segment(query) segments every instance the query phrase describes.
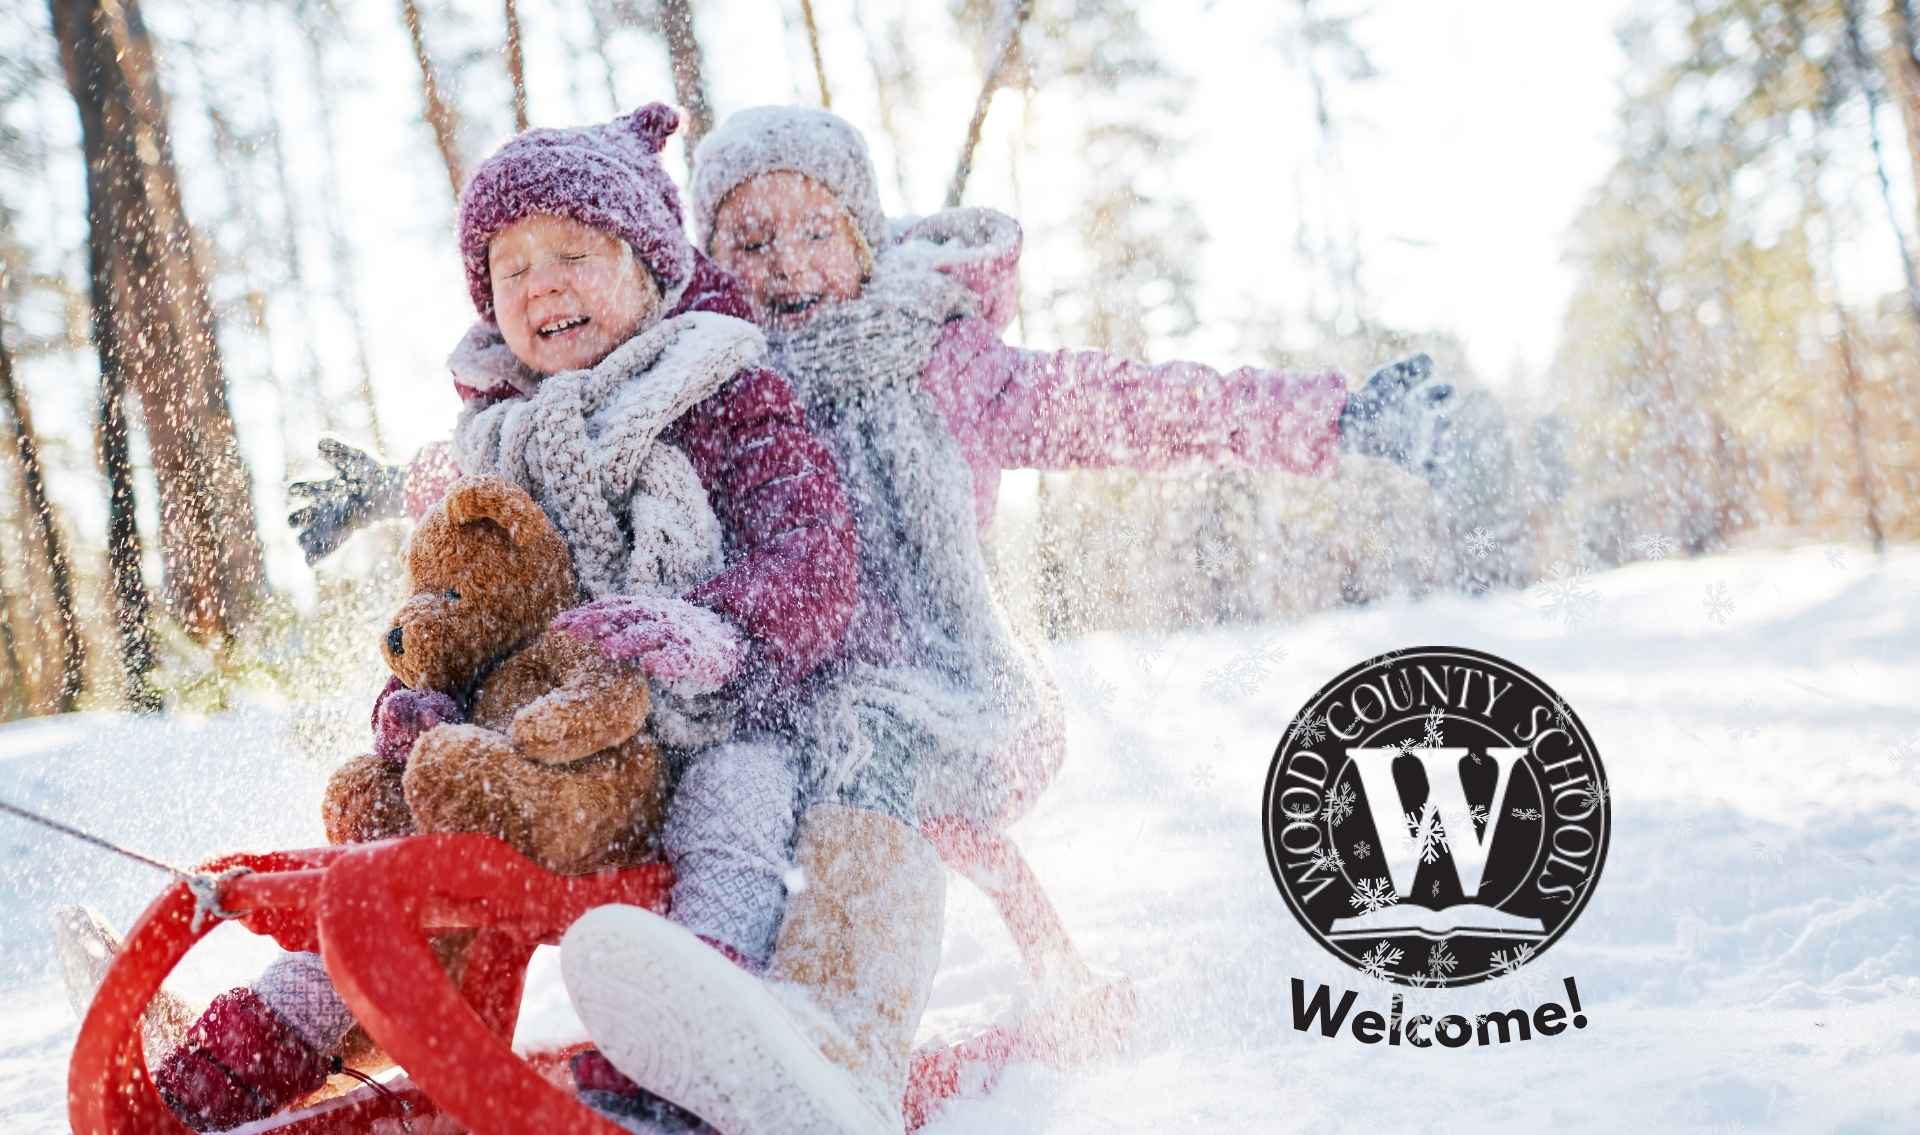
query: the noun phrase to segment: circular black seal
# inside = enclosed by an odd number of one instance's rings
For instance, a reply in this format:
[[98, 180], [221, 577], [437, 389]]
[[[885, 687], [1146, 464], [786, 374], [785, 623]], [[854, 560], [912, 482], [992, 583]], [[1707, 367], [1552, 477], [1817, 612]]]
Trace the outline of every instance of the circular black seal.
[[1302, 924], [1327, 949], [1367, 975], [1415, 987], [1464, 986], [1518, 970], [1559, 938], [1583, 909], [1605, 861], [1612, 798], [1593, 740], [1567, 703], [1533, 674], [1501, 658], [1468, 648], [1432, 646], [1390, 652], [1348, 669], [1319, 691], [1294, 718], [1273, 757], [1264, 790], [1263, 821], [1268, 863], [1282, 896]]

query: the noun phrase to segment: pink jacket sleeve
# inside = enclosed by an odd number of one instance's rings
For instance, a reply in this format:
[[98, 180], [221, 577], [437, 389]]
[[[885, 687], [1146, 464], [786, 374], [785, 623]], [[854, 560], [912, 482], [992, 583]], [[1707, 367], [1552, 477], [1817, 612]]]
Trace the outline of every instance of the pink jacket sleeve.
[[434, 504], [443, 497], [460, 475], [452, 456], [450, 444], [444, 440], [426, 444], [414, 456], [406, 469], [404, 490], [406, 515], [409, 520], [417, 523]]
[[1291, 373], [1244, 367], [1224, 374], [1192, 362], [1141, 363], [1090, 350], [1031, 351], [1006, 345], [987, 322], [964, 318], [949, 325], [928, 364], [923, 383], [965, 447], [988, 454], [1002, 468], [1061, 469], [1115, 467], [1157, 470], [1195, 459], [1210, 464], [1238, 462], [1310, 475], [1330, 474], [1338, 463], [1338, 417], [1348, 394], [1339, 372]]

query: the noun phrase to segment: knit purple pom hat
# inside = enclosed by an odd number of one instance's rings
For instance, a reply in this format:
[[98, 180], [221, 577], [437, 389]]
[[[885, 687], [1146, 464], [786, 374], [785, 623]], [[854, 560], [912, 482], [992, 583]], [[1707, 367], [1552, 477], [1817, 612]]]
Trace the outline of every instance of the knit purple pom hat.
[[606, 123], [569, 129], [529, 129], [509, 140], [475, 170], [460, 197], [459, 241], [471, 297], [482, 320], [494, 321], [488, 258], [488, 243], [503, 229], [529, 215], [544, 213], [566, 217], [626, 240], [651, 273], [663, 296], [663, 310], [671, 310], [680, 298], [694, 270], [694, 252], [686, 238], [678, 193], [657, 155], [679, 124], [676, 111], [658, 101]]

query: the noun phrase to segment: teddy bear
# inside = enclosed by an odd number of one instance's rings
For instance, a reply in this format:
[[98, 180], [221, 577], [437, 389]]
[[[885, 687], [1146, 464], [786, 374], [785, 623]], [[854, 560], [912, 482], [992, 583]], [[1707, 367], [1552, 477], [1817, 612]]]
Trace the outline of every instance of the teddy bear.
[[633, 865], [653, 857], [669, 783], [660, 747], [644, 732], [651, 700], [644, 671], [610, 659], [593, 644], [549, 627], [554, 617], [582, 600], [566, 543], [539, 506], [524, 490], [500, 477], [462, 478], [421, 520], [405, 548], [411, 594], [381, 633], [379, 649], [404, 689], [394, 694], [409, 711], [465, 721], [431, 725], [404, 751], [357, 756], [335, 772], [326, 789], [323, 812], [328, 839], [340, 844], [423, 832], [481, 832], [496, 836], [547, 869], [566, 874]]

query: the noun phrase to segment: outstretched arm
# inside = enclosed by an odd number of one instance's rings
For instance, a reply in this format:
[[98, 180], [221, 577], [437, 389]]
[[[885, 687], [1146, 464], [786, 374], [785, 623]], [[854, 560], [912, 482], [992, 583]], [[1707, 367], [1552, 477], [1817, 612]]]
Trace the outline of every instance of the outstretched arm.
[[1007, 346], [983, 320], [963, 319], [950, 324], [927, 367], [926, 388], [962, 440], [985, 449], [1004, 468], [1063, 469], [1113, 467], [1159, 469], [1195, 460], [1211, 464], [1242, 463], [1311, 475], [1329, 474], [1338, 464], [1339, 418], [1348, 396], [1339, 372], [1289, 373], [1246, 367], [1226, 373], [1192, 362], [1143, 363], [1092, 350], [1035, 351]]

